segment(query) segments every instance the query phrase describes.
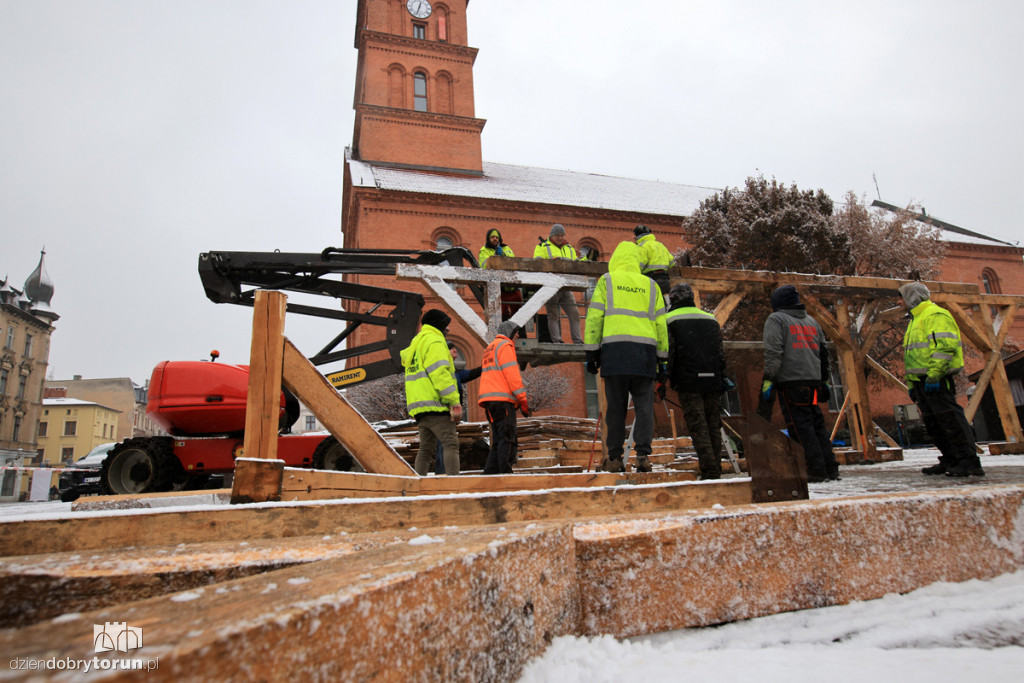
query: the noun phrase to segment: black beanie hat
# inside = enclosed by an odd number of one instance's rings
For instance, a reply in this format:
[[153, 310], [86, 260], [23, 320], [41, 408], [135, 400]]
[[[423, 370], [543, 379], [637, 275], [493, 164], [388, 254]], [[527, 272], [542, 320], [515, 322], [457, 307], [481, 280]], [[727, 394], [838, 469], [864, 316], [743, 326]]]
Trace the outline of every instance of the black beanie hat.
[[774, 290], [770, 297], [770, 301], [773, 311], [785, 308], [793, 308], [801, 306], [798, 293], [796, 289], [793, 285], [782, 285]]
[[443, 333], [447, 328], [452, 320], [447, 314], [440, 310], [436, 309], [432, 309], [423, 314], [421, 321], [423, 325], [429, 325], [437, 329]]
[[670, 289], [669, 296], [671, 305], [686, 306], [694, 306], [694, 294], [691, 286], [686, 283], [680, 283], [675, 285]]

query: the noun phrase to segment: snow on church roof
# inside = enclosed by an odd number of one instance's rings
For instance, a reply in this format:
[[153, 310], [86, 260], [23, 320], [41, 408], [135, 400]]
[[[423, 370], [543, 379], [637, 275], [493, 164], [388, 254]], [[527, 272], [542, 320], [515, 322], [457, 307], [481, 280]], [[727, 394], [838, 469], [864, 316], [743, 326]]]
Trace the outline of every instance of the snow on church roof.
[[378, 166], [348, 158], [353, 186], [387, 190], [572, 206], [630, 212], [659, 214], [681, 217], [691, 214], [702, 200], [714, 194], [719, 189], [653, 181], [489, 162], [483, 162], [483, 176], [451, 176], [419, 171]]
[[[387, 167], [352, 159], [347, 148], [346, 155], [354, 187], [370, 187], [385, 190], [547, 204], [682, 217], [692, 214], [703, 200], [722, 190], [714, 188], [618, 177], [583, 172], [551, 169], [490, 162], [483, 162], [483, 176], [454, 176], [416, 170]], [[941, 241], [982, 245], [1015, 247], [1009, 243], [939, 221], [931, 218], [930, 224], [939, 229]], [[890, 210], [897, 208], [881, 204]]]

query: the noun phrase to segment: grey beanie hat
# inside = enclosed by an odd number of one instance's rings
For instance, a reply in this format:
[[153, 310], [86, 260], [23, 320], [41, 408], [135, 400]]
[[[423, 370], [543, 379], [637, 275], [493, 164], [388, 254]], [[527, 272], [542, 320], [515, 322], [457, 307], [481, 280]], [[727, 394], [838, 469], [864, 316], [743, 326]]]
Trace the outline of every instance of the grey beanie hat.
[[497, 331], [499, 335], [501, 335], [510, 338], [519, 330], [519, 326], [515, 323], [509, 320], [506, 320], [499, 324]]
[[564, 225], [555, 223], [551, 228], [549, 235], [550, 238], [556, 235], [566, 235]]
[[913, 309], [923, 301], [930, 299], [930, 293], [926, 285], [920, 282], [910, 282], [899, 287], [899, 291], [906, 304], [908, 309]]

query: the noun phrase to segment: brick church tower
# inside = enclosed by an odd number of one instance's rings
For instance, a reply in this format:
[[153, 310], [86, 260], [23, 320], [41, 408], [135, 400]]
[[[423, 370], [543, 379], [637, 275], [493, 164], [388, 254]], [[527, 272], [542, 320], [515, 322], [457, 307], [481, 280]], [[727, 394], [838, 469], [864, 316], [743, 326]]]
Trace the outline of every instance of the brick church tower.
[[359, 0], [354, 44], [359, 51], [354, 104], [355, 116], [352, 158], [376, 165], [480, 176], [483, 172], [480, 137], [485, 121], [474, 116], [473, 67], [478, 50], [467, 45], [467, 0], [448, 0], [441, 2], [426, 0]]
[[[607, 258], [619, 241], [632, 239], [632, 228], [640, 222], [651, 227], [672, 251], [682, 246], [680, 223], [713, 189], [482, 161], [481, 135], [486, 121], [475, 117], [473, 67], [478, 49], [467, 46], [467, 0], [358, 0], [355, 37], [358, 59], [354, 98], [355, 122], [351, 147], [346, 152], [341, 224], [345, 248], [434, 250], [458, 245], [478, 254], [488, 230], [496, 227], [517, 256], [531, 257], [539, 238], [547, 236], [553, 223], [562, 224], [579, 252]], [[596, 385], [579, 363], [545, 368], [545, 375], [561, 374], [572, 387], [554, 412], [571, 416], [597, 415]], [[459, 364], [478, 366], [482, 348], [473, 335], [454, 322], [447, 336], [460, 350]], [[426, 309], [443, 305], [428, 289], [413, 282], [396, 282], [392, 276], [349, 276], [355, 282], [424, 293]], [[355, 344], [379, 340], [379, 332], [362, 326], [353, 335]], [[468, 387], [471, 420], [484, 419], [476, 406], [475, 382]], [[377, 355], [350, 360], [350, 365], [378, 360]], [[466, 291], [463, 298], [476, 309], [478, 305]], [[579, 298], [580, 312], [585, 313], [586, 302]], [[366, 313], [371, 306], [364, 304], [358, 312]]]

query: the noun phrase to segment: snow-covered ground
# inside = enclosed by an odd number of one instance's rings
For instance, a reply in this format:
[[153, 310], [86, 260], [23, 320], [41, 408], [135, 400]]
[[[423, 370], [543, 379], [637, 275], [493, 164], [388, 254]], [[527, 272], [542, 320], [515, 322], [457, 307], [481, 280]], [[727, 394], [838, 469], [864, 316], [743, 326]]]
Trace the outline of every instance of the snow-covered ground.
[[933, 683], [1018, 682], [1024, 679], [1024, 571], [985, 581], [971, 581], [959, 584], [938, 583], [904, 595], [890, 595], [877, 600], [776, 615], [710, 628], [687, 629], [620, 641], [607, 635], [593, 639], [566, 637], [556, 639], [542, 656], [529, 663], [519, 682], [599, 683], [605, 681], [712, 681], [716, 683], [805, 683], [859, 683], [866, 682]]
[[[775, 615], [716, 627], [686, 629], [623, 640], [607, 636], [592, 638], [565, 637], [556, 639], [543, 654], [528, 665], [519, 682], [600, 683], [604, 681], [712, 681], [716, 683], [848, 683], [876, 682], [923, 683], [992, 683], [1024, 680], [1024, 570], [985, 581], [934, 584], [904, 595], [889, 595], [877, 600]], [[958, 479], [922, 476], [920, 469], [937, 461], [937, 451], [930, 449], [906, 450], [903, 461], [866, 466], [842, 467], [841, 481], [810, 485], [810, 498], [819, 499], [942, 486], [973, 486], [997, 483], [1024, 483], [1024, 456], [982, 456], [985, 478]]]

